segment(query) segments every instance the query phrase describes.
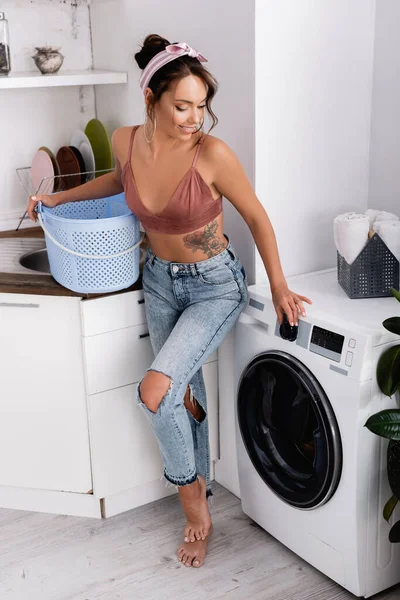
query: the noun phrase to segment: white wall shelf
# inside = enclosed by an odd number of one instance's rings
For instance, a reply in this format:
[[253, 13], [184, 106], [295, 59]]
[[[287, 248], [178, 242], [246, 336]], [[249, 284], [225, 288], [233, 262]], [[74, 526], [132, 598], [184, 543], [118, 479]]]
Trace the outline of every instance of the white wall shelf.
[[127, 82], [127, 72], [118, 72], [103, 70], [93, 70], [77, 71], [62, 71], [53, 75], [43, 75], [38, 72], [13, 72], [8, 76], [0, 77], [0, 89], [37, 88], [47, 87], [76, 86], [125, 83]]

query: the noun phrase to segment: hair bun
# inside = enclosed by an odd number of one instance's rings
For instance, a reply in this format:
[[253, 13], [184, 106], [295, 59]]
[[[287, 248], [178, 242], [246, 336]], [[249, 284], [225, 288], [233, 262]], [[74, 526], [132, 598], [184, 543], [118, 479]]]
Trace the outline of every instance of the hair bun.
[[135, 59], [139, 67], [143, 70], [154, 56], [165, 49], [170, 43], [168, 40], [162, 37], [157, 34], [149, 34], [145, 39], [143, 43], [140, 51], [135, 54]]

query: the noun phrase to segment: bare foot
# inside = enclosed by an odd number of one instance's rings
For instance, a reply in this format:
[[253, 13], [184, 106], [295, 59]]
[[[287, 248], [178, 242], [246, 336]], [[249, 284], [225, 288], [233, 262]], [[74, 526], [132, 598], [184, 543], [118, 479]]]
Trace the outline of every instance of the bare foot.
[[211, 524], [211, 520], [206, 497], [206, 483], [203, 477], [198, 476], [198, 480], [191, 484], [184, 486], [178, 488], [182, 506], [187, 519], [187, 524], [184, 533], [185, 536], [184, 541], [193, 543], [200, 540], [205, 540], [210, 530]]
[[209, 535], [203, 540], [192, 542], [184, 543], [179, 547], [177, 552], [178, 560], [182, 562], [185, 566], [197, 568], [201, 567], [204, 563], [207, 552], [209, 538], [212, 532], [212, 524], [209, 530]]

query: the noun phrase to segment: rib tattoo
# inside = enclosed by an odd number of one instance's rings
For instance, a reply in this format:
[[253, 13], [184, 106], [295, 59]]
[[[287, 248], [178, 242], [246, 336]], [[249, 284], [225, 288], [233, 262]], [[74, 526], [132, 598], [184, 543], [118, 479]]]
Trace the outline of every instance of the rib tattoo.
[[216, 233], [218, 229], [218, 223], [215, 221], [211, 221], [204, 229], [203, 231], [194, 232], [184, 236], [184, 244], [186, 248], [191, 248], [193, 253], [200, 250], [210, 258], [218, 254], [227, 247], [227, 243], [216, 236]]

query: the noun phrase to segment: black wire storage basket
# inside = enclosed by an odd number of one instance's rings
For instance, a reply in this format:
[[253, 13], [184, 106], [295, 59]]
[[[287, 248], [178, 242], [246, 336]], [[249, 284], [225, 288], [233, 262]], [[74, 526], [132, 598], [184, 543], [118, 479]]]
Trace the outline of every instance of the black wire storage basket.
[[369, 240], [366, 245], [351, 265], [348, 264], [344, 257], [337, 251], [337, 268], [338, 282], [349, 297], [352, 299], [383, 297], [391, 296], [390, 288], [399, 289], [399, 262], [376, 232]]

